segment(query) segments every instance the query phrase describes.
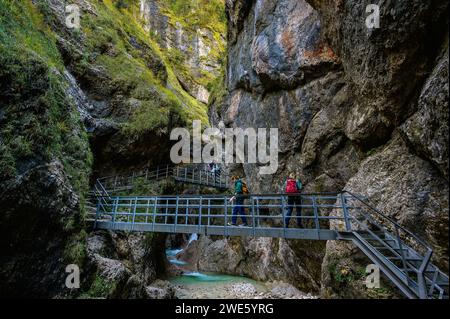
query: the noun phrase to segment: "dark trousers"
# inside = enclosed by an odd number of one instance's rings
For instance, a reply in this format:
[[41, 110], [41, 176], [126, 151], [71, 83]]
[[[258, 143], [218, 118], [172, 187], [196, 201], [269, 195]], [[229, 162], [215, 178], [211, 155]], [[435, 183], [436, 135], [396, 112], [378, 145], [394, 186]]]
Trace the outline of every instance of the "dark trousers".
[[290, 222], [294, 207], [295, 209], [296, 207], [297, 219], [297, 223], [298, 227], [303, 227], [302, 225], [301, 212], [302, 208], [301, 207], [301, 197], [300, 195], [298, 196], [289, 196], [288, 199], [287, 207], [287, 211], [285, 219], [285, 223], [286, 227], [288, 227]]
[[243, 215], [241, 216], [243, 224], [247, 224], [247, 220], [245, 214], [244, 201], [244, 197], [238, 195], [237, 197], [236, 195], [236, 200], [235, 204], [233, 208], [232, 217], [232, 224], [236, 224], [238, 215]]

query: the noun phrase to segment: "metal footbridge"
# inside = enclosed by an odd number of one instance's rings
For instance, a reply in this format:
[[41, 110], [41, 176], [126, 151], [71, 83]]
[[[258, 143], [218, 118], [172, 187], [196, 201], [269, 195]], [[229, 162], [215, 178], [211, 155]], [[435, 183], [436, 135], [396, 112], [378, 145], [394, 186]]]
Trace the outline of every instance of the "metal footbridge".
[[248, 227], [230, 226], [233, 205], [230, 201], [231, 195], [185, 195], [163, 196], [117, 196], [114, 192], [132, 189], [131, 181], [137, 178], [145, 178], [154, 180], [173, 178], [180, 182], [224, 188], [229, 177], [208, 175], [207, 171], [200, 172], [188, 167], [168, 167], [147, 173], [144, 177], [140, 173], [126, 179], [111, 177], [97, 180], [94, 190], [97, 201], [95, 216], [95, 228], [100, 229], [145, 232], [178, 233], [195, 233], [207, 235], [265, 237], [316, 240], [341, 240], [353, 242], [373, 263], [377, 264], [386, 277], [408, 298], [435, 299], [448, 299], [448, 276], [431, 263], [433, 251], [428, 244], [371, 205], [365, 198], [346, 191], [339, 193], [301, 194], [301, 214], [298, 218], [302, 220], [303, 228], [290, 228], [286, 223], [287, 198], [293, 195], [281, 194], [253, 194], [245, 196], [244, 206], [249, 223]]
[[230, 187], [230, 179], [228, 175], [224, 174], [215, 174], [201, 166], [196, 167], [192, 165], [186, 166], [160, 165], [152, 169], [147, 169], [128, 175], [108, 176], [97, 179], [94, 189], [95, 194], [102, 194], [102, 192], [110, 193], [114, 193], [133, 189], [137, 183], [143, 183], [159, 181], [169, 179], [175, 180], [176, 182], [194, 184], [202, 186], [225, 190]]

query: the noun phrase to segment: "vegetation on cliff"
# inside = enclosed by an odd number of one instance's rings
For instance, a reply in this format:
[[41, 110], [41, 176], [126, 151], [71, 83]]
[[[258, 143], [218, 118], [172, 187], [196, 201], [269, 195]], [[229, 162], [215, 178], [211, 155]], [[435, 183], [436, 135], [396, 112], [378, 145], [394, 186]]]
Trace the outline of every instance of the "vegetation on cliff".
[[63, 63], [55, 43], [55, 36], [44, 23], [41, 15], [30, 1], [17, 1], [1, 0], [0, 5], [0, 97], [1, 104], [0, 115], [0, 180], [6, 180], [20, 174], [36, 161], [50, 161], [57, 158], [62, 162], [72, 184], [77, 192], [81, 194], [87, 189], [92, 159], [87, 140], [87, 136], [74, 103], [66, 93], [67, 84], [63, 78]]

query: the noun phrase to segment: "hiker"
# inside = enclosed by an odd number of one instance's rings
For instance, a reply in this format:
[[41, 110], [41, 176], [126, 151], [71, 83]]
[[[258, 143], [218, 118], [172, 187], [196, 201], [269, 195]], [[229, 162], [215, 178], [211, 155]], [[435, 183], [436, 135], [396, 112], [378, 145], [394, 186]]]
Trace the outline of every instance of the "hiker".
[[247, 220], [245, 214], [245, 210], [244, 206], [245, 194], [248, 194], [248, 190], [246, 184], [242, 181], [240, 177], [236, 176], [232, 176], [231, 180], [234, 182], [234, 196], [230, 200], [231, 203], [234, 200], [236, 200], [235, 204], [233, 208], [232, 217], [232, 222], [227, 224], [230, 226], [237, 226], [237, 219], [239, 215], [243, 221], [242, 227], [248, 227]]
[[[294, 174], [290, 174], [286, 180], [284, 184], [284, 192], [288, 195], [287, 198], [287, 213], [285, 219], [285, 227], [288, 228], [290, 222], [294, 207], [296, 208], [297, 218], [297, 225], [299, 228], [303, 228], [301, 216], [301, 197], [300, 193], [303, 186], [300, 180]], [[296, 193], [299, 196], [295, 196]]]

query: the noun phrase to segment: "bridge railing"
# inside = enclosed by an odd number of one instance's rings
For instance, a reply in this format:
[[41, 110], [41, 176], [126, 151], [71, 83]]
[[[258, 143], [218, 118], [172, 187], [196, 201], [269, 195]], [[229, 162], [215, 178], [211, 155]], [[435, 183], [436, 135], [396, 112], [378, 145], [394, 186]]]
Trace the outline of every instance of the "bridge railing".
[[[120, 223], [166, 225], [173, 225], [175, 229], [179, 225], [213, 226], [229, 227], [233, 217], [233, 210], [236, 205], [230, 201], [232, 196], [215, 195], [185, 195], [183, 196], [152, 196], [148, 197], [124, 196], [112, 196], [106, 199], [108, 205], [102, 205], [97, 213], [97, 219], [109, 220], [113, 224]], [[293, 195], [283, 194], [276, 194], [264, 195], [246, 195], [243, 206], [245, 214], [239, 212], [234, 216], [239, 220], [246, 217], [248, 225], [254, 232], [256, 228], [270, 228], [287, 229], [291, 220], [294, 225], [296, 219], [302, 221], [303, 229], [314, 230], [330, 230], [329, 223], [333, 220], [339, 221], [345, 224], [351, 217], [343, 213], [345, 209], [338, 201], [339, 194], [318, 195], [314, 194], [301, 194], [301, 205], [292, 205], [293, 213], [291, 218], [287, 220], [287, 212], [289, 207], [288, 198]], [[301, 215], [295, 210], [301, 208]]]
[[140, 180], [145, 182], [152, 181], [158, 181], [164, 179], [166, 179], [172, 175], [173, 166], [169, 165], [162, 165], [156, 167], [152, 169], [147, 169], [136, 172], [130, 175], [122, 175], [102, 177], [97, 179], [97, 183], [102, 184], [105, 189], [112, 193], [119, 191], [129, 190], [133, 188], [136, 182]]
[[224, 189], [229, 188], [231, 184], [229, 176], [225, 174], [221, 173], [214, 173], [206, 169], [202, 168], [199, 169], [197, 168], [187, 166], [183, 167], [177, 166], [173, 168], [173, 172], [172, 177], [179, 181], [188, 182], [201, 185], [208, 186], [216, 187]]
[[[447, 276], [431, 264], [432, 249], [421, 239], [378, 210], [365, 199], [350, 192], [294, 195], [290, 194], [257, 194], [243, 195], [244, 201], [242, 206], [244, 212], [233, 213], [237, 206], [235, 202], [231, 202], [232, 195], [132, 196], [110, 196], [100, 190], [95, 223], [102, 222], [107, 229], [113, 229], [170, 232], [196, 232], [201, 234], [296, 238], [331, 240], [345, 237], [345, 233], [367, 239], [367, 248], [384, 260], [391, 263], [390, 268], [397, 272], [398, 276], [422, 298], [436, 294], [441, 296], [448, 293], [444, 291], [439, 281], [449, 282]], [[233, 216], [239, 220], [246, 219], [248, 227], [243, 228], [230, 225], [233, 220]], [[296, 219], [301, 222], [302, 228], [291, 229]], [[297, 198], [297, 204], [289, 205], [291, 197]], [[390, 262], [389, 258], [400, 260], [401, 264]], [[287, 213], [290, 207], [294, 211], [289, 219]]]
[[142, 170], [129, 175], [108, 176], [97, 179], [97, 183], [101, 185], [106, 190], [111, 193], [134, 189], [136, 182], [149, 182], [159, 181], [164, 179], [173, 178], [179, 181], [220, 188], [224, 189], [230, 187], [230, 180], [228, 175], [222, 173], [220, 174], [216, 174], [204, 168], [201, 168], [190, 165], [180, 165], [176, 166], [172, 165], [160, 165], [154, 168]]
[[442, 294], [442, 288], [431, 278], [426, 273], [432, 267], [436, 272], [436, 277], [446, 277], [445, 274], [431, 264], [433, 249], [423, 240], [388, 216], [384, 214], [366, 200], [350, 192], [347, 191], [342, 194], [347, 194], [343, 200], [347, 202], [345, 206], [349, 204], [353, 206], [352, 219], [350, 226], [350, 230], [355, 231], [363, 231], [370, 234], [372, 241], [376, 241], [380, 247], [387, 251], [386, 255], [390, 255], [391, 260], [397, 260], [401, 261], [401, 267], [392, 261], [392, 266], [405, 273], [405, 280], [408, 284], [418, 290], [421, 297], [426, 298], [428, 289], [431, 295], [435, 289]]

